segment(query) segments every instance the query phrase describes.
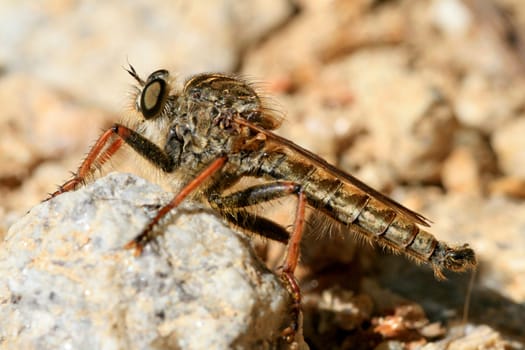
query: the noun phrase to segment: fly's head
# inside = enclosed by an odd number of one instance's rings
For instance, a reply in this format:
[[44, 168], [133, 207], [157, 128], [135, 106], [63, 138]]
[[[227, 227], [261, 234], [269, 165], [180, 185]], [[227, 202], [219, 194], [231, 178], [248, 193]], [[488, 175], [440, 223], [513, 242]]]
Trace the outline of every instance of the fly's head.
[[173, 118], [172, 112], [174, 104], [176, 100], [176, 96], [171, 94], [172, 90], [171, 82], [169, 72], [163, 69], [157, 70], [152, 73], [144, 80], [140, 77], [131, 65], [127, 70], [130, 75], [135, 79], [137, 83], [134, 99], [134, 108], [136, 117], [130, 121], [131, 126], [144, 136], [157, 144], [162, 144], [165, 140], [170, 123]]
[[129, 72], [139, 85], [135, 103], [135, 107], [143, 116], [147, 120], [160, 116], [163, 111], [166, 101], [170, 91], [169, 76], [169, 72], [163, 69], [155, 71], [149, 75], [146, 81], [142, 80], [138, 75], [133, 67], [130, 66]]
[[134, 108], [138, 117], [129, 123], [131, 127], [148, 139], [160, 146], [173, 158], [182, 162], [197, 159], [204, 163], [219, 156], [242, 150], [257, 150], [264, 146], [264, 138], [247, 126], [237, 122], [240, 119], [263, 129], [272, 130], [279, 126], [280, 120], [273, 111], [266, 107], [266, 104], [251, 84], [237, 77], [218, 73], [212, 73], [196, 75], [187, 80], [181, 90], [173, 90], [168, 70], [157, 70], [150, 74], [145, 81], [139, 76], [131, 65], [128, 71], [138, 84], [134, 101]]

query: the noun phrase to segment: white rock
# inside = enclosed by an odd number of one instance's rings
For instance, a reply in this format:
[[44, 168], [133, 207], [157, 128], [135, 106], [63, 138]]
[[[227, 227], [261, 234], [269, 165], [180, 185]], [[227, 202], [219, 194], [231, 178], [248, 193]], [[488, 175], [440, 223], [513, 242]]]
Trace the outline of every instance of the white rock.
[[134, 257], [133, 252], [123, 249], [123, 245], [141, 231], [160, 205], [168, 201], [172, 196], [140, 178], [127, 174], [112, 174], [76, 191], [64, 194], [37, 206], [10, 228], [0, 253], [0, 273], [3, 277], [0, 286], [0, 344], [7, 349], [145, 349], [156, 348], [205, 349], [248, 349], [284, 346], [279, 334], [287, 325], [289, 314], [289, 296], [277, 277], [265, 268], [254, 255], [245, 237], [232, 231], [206, 209], [185, 204], [162, 228], [165, 234], [157, 239], [158, 244], [148, 244], [141, 257]]
[[438, 0], [433, 2], [431, 9], [434, 24], [445, 33], [452, 36], [461, 36], [465, 34], [471, 26], [473, 21], [472, 16], [467, 7], [463, 2], [456, 0]]

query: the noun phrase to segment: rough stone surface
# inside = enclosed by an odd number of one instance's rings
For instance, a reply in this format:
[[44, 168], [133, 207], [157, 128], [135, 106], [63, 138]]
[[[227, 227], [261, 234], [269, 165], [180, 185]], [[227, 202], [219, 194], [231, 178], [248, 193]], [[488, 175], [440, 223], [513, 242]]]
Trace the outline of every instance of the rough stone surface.
[[445, 350], [452, 349], [456, 350], [467, 349], [484, 349], [503, 350], [513, 346], [519, 346], [519, 344], [513, 344], [505, 343], [499, 333], [487, 326], [470, 326], [466, 327], [458, 327], [451, 332], [451, 336], [440, 341], [423, 346], [420, 350]]
[[126, 174], [112, 174], [75, 192], [65, 194], [36, 206], [10, 229], [0, 251], [0, 273], [3, 277], [0, 287], [0, 346], [5, 349], [55, 349], [59, 348], [88, 349], [221, 349], [232, 348], [241, 349], [268, 348], [279, 343], [280, 333], [287, 321], [289, 297], [278, 278], [267, 270], [253, 254], [247, 240], [239, 234], [232, 232], [212, 214], [195, 206], [184, 206], [163, 227], [164, 235], [146, 249], [141, 257], [121, 248], [143, 228], [160, 204], [166, 203], [170, 196], [159, 188], [137, 177]]

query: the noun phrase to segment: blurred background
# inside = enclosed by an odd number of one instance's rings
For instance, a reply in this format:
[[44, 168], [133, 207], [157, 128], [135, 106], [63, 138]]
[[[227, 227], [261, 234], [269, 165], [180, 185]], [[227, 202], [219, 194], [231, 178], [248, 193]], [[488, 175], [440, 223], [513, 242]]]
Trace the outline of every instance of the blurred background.
[[[523, 348], [525, 317], [525, 2], [518, 0], [332, 0], [110, 1], [102, 2], [63, 0], [29, 1], [2, 0], [0, 8], [0, 237], [6, 234], [8, 227], [68, 178], [101, 131], [120, 119], [129, 107], [132, 80], [123, 68], [131, 63], [143, 78], [155, 69], [167, 68], [183, 82], [191, 74], [216, 71], [238, 73], [256, 83], [285, 118], [279, 133], [314, 152], [434, 221], [431, 231], [441, 239], [457, 245], [468, 241], [478, 254], [480, 264], [473, 292], [468, 335], [455, 340], [453, 348]], [[435, 281], [430, 270], [415, 266], [404, 259], [368, 249], [356, 258], [353, 240], [336, 240], [336, 248], [316, 238], [305, 248], [304, 265], [298, 272], [305, 291], [305, 335], [312, 348], [411, 348], [425, 345], [444, 346], [440, 339], [455, 339], [454, 328], [461, 320], [469, 276], [453, 276], [446, 282]], [[271, 261], [272, 251], [264, 254]]]

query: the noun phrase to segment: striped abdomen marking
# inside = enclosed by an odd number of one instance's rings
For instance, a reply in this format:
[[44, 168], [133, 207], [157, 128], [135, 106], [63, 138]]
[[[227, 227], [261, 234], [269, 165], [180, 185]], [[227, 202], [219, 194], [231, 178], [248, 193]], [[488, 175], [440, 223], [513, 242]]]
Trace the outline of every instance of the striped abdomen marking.
[[328, 201], [320, 209], [333, 218], [342, 223], [351, 227], [357, 227], [359, 233], [365, 234], [367, 238], [398, 251], [401, 251], [422, 262], [428, 262], [436, 247], [438, 242], [431, 234], [420, 229], [417, 225], [369, 195], [351, 187], [351, 185], [345, 184], [332, 194]]
[[[344, 182], [331, 174], [325, 169], [309, 163], [292, 160], [288, 155], [280, 153], [274, 153], [265, 158], [261, 163], [260, 172], [275, 179], [284, 179], [297, 182], [303, 186], [309, 205], [320, 210], [340, 223], [349, 226], [351, 230], [374, 242], [397, 251], [402, 252], [420, 262], [433, 264], [435, 274], [442, 278], [441, 269], [450, 269], [446, 261], [446, 252], [455, 250], [438, 240], [431, 234], [419, 228], [417, 224], [409, 218], [399, 213], [394, 209], [348, 182]], [[465, 265], [472, 262], [468, 260]]]

